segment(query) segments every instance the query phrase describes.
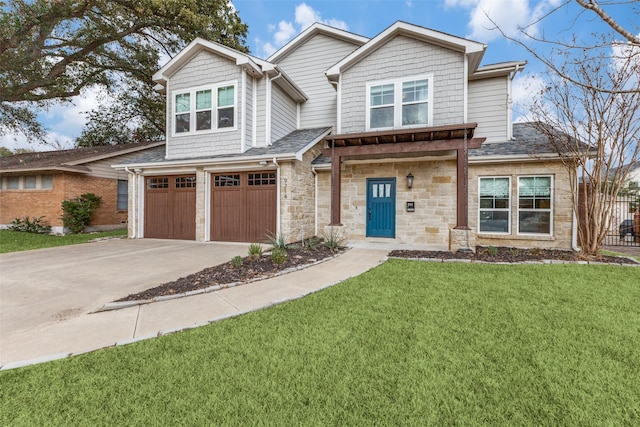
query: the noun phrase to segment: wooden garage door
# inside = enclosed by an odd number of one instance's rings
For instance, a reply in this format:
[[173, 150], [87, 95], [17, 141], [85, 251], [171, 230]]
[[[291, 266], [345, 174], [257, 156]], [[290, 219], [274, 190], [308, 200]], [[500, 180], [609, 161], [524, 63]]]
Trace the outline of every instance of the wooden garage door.
[[276, 172], [244, 172], [240, 173], [217, 174], [212, 176], [211, 215], [211, 240], [222, 241], [253, 242], [263, 242], [268, 233], [275, 233], [276, 227]]
[[185, 240], [195, 240], [195, 233], [196, 179], [195, 175], [147, 177], [145, 195], [145, 237], [152, 238], [178, 239]]

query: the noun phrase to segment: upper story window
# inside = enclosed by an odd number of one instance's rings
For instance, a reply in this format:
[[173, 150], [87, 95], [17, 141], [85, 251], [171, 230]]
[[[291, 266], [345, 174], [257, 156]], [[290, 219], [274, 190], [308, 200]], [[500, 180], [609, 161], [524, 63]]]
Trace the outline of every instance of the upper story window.
[[184, 92], [176, 93], [174, 97], [174, 135], [189, 134], [222, 130], [235, 130], [236, 98], [236, 82], [229, 82], [221, 84], [203, 87]]
[[432, 121], [432, 82], [433, 78], [430, 74], [423, 76], [398, 79], [367, 84], [367, 130], [378, 130], [429, 126]]

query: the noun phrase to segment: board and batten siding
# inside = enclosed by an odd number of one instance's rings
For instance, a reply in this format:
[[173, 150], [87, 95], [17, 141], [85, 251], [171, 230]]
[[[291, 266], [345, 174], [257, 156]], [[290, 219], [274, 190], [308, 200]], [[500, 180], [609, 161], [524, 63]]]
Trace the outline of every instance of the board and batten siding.
[[341, 123], [340, 133], [353, 133], [366, 131], [366, 83], [370, 82], [429, 74], [433, 75], [433, 106], [433, 126], [464, 123], [464, 54], [442, 47], [430, 44], [404, 36], [397, 36], [343, 73], [341, 86], [342, 90]]
[[508, 137], [509, 115], [510, 106], [508, 96], [508, 76], [487, 79], [470, 81], [468, 89], [468, 122], [474, 122], [479, 124], [473, 135], [480, 137], [486, 137], [488, 142], [495, 142], [506, 141]]
[[355, 50], [359, 45], [323, 34], [317, 34], [301, 46], [278, 62], [283, 69], [310, 98], [301, 105], [301, 121], [300, 125], [301, 129], [329, 126], [336, 128], [337, 93], [335, 87], [327, 79], [325, 71]]
[[297, 119], [297, 103], [293, 100], [276, 84], [272, 84], [271, 121], [271, 142], [274, 142], [290, 133], [296, 129]]
[[[183, 67], [171, 76], [168, 87], [170, 92], [167, 101], [169, 118], [167, 132], [167, 159], [183, 159], [224, 154], [241, 153], [241, 124], [242, 116], [241, 112], [242, 88], [242, 70], [231, 60], [218, 56], [206, 51], [202, 51], [195, 56]], [[237, 81], [236, 127], [235, 131], [223, 131], [177, 136], [172, 135], [173, 119], [173, 93], [196, 87], [204, 86], [229, 81]]]

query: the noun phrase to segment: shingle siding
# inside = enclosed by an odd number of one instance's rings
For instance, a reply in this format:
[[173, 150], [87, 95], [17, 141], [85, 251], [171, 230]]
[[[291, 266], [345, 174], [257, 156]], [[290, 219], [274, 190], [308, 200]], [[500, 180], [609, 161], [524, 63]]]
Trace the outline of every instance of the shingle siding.
[[479, 137], [486, 137], [488, 142], [494, 142], [505, 141], [508, 136], [508, 112], [511, 107], [508, 98], [508, 76], [479, 80], [469, 82], [468, 93], [468, 122], [477, 122], [478, 126], [474, 134]]
[[[182, 159], [221, 154], [240, 152], [241, 148], [241, 125], [242, 115], [240, 110], [242, 97], [241, 76], [242, 70], [232, 61], [203, 51], [199, 53], [181, 69], [172, 76], [169, 89], [170, 93], [167, 99], [169, 120], [168, 121], [167, 135], [168, 159]], [[237, 130], [207, 133], [196, 135], [172, 136], [173, 120], [173, 94], [185, 89], [231, 81], [237, 82], [237, 97], [236, 126]]]
[[308, 96], [309, 100], [301, 105], [301, 128], [308, 128], [328, 126], [336, 127], [336, 117], [337, 93], [335, 87], [329, 83], [324, 72], [360, 46], [322, 34], [318, 34], [280, 61], [279, 64], [285, 71]]
[[398, 36], [343, 73], [342, 86], [341, 133], [362, 132], [366, 130], [366, 83], [376, 81], [428, 74], [433, 74], [433, 126], [462, 123], [464, 118], [464, 54], [441, 47], [432, 45], [404, 36]]

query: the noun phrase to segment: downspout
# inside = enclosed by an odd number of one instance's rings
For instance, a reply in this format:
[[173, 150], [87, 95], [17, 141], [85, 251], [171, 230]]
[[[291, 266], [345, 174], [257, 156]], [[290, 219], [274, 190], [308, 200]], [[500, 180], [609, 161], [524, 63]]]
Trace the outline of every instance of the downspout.
[[276, 166], [277, 170], [276, 180], [277, 186], [277, 192], [276, 215], [277, 221], [276, 224], [276, 234], [278, 237], [281, 233], [281, 187], [280, 180], [281, 170], [276, 158], [274, 156], [271, 162]]
[[136, 212], [137, 200], [136, 196], [137, 180], [137, 174], [129, 169], [129, 168], [125, 166], [124, 170], [133, 177], [133, 181], [132, 186], [133, 190], [132, 199], [132, 211], [131, 215], [132, 219], [132, 236], [129, 238], [135, 239], [137, 236], [136, 229], [137, 231], [137, 221]]
[[314, 176], [314, 235], [318, 237], [318, 175], [316, 169], [312, 166], [311, 170]]

